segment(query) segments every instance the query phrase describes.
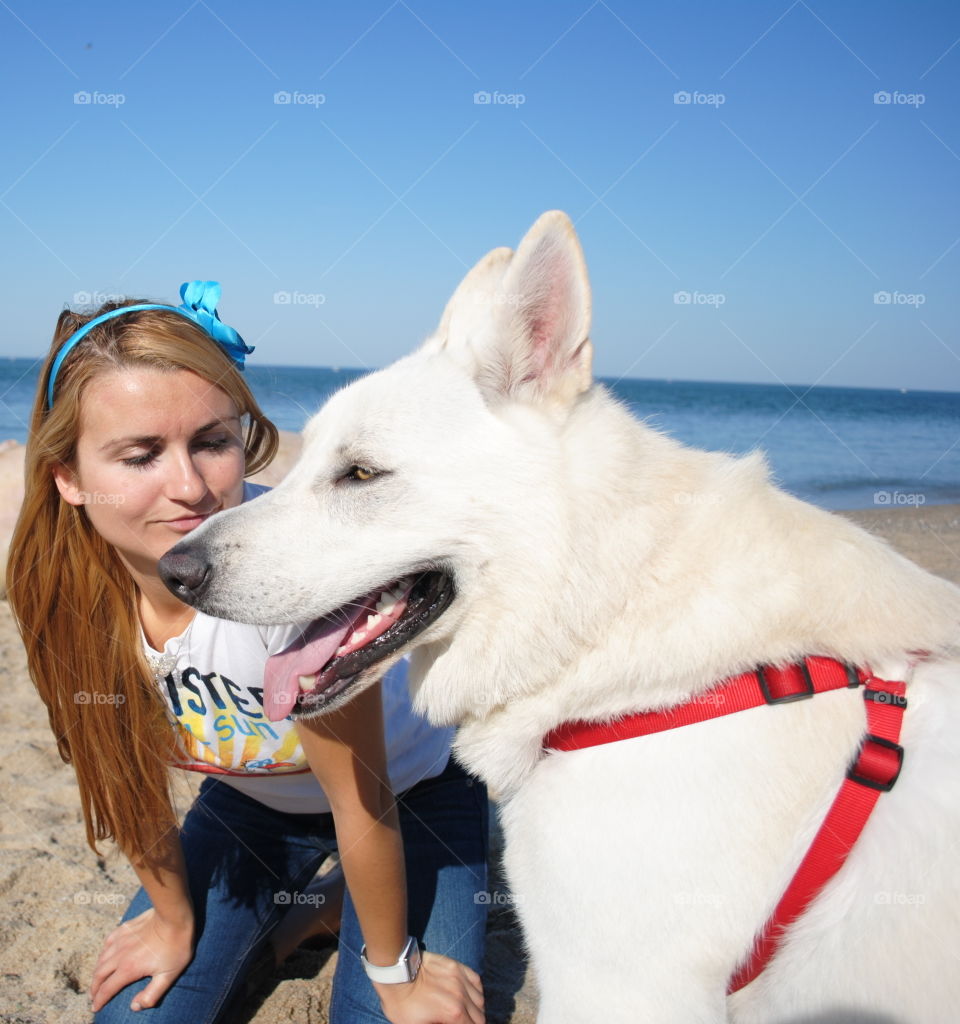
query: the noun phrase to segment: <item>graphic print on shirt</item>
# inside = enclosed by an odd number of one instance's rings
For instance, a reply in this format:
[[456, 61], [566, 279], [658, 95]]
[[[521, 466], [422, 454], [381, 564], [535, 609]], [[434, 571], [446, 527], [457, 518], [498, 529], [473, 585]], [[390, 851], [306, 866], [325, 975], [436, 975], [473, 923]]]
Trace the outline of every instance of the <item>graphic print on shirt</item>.
[[262, 687], [243, 686], [217, 671], [204, 673], [194, 666], [188, 666], [182, 670], [169, 673], [163, 680], [164, 694], [169, 710], [179, 726], [178, 737], [183, 759], [176, 767], [210, 773], [240, 775], [265, 775], [295, 773], [310, 771], [296, 729], [290, 720], [271, 723], [263, 712]]

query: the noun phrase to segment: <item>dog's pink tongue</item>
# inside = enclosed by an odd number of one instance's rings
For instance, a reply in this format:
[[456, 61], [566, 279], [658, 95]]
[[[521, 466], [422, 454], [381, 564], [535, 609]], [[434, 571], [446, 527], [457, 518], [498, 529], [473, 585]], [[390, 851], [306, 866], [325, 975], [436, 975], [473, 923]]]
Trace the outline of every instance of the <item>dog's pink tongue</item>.
[[351, 621], [345, 621], [344, 616], [335, 614], [327, 619], [317, 621], [310, 626], [306, 632], [283, 651], [268, 658], [265, 668], [263, 697], [265, 714], [270, 721], [279, 721], [288, 716], [295, 704], [300, 691], [298, 677], [316, 674], [334, 654], [352, 628]]

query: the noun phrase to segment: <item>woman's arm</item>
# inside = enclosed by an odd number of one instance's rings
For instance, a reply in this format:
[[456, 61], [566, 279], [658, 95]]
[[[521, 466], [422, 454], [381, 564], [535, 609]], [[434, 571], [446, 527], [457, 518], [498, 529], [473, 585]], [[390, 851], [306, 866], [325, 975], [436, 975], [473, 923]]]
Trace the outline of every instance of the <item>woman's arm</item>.
[[153, 1007], [191, 961], [193, 955], [194, 917], [180, 839], [176, 829], [171, 829], [163, 838], [156, 863], [151, 866], [131, 860], [131, 864], [152, 903], [152, 908], [117, 927], [107, 938], [94, 970], [91, 986], [92, 1009], [96, 1012], [124, 987], [140, 978], [152, 976], [152, 981], [131, 1001], [131, 1010]]
[[[387, 773], [380, 686], [378, 682], [338, 711], [297, 723], [304, 752], [332, 807], [342, 867], [364, 938], [367, 960], [376, 965], [395, 964], [408, 938], [404, 854], [396, 808]], [[374, 984], [387, 1017], [396, 1024], [447, 1022], [484, 1022], [482, 989], [479, 977], [469, 968], [445, 957], [425, 952], [420, 972], [413, 983]]]
[[380, 685], [376, 684], [358, 696], [343, 709], [324, 716], [297, 723], [304, 752], [329, 801], [333, 812], [342, 867], [363, 931], [369, 961], [376, 964], [394, 963], [407, 940], [406, 883], [399, 823], [387, 773], [382, 722]]

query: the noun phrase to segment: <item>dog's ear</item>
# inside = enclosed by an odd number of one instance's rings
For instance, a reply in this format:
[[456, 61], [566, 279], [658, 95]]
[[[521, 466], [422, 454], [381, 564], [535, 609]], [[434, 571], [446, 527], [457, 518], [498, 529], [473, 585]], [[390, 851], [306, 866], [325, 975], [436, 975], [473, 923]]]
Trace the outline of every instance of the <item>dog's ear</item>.
[[589, 339], [591, 304], [590, 290], [584, 256], [570, 219], [558, 210], [544, 213], [527, 233], [502, 277], [497, 294], [493, 298], [491, 312], [495, 328], [490, 345], [482, 354], [477, 380], [481, 388], [489, 397], [517, 397], [565, 408], [592, 385], [592, 346]]
[[496, 293], [505, 270], [513, 254], [511, 248], [501, 247], [489, 252], [467, 273], [448, 302], [436, 330], [421, 347], [421, 351], [428, 352], [446, 351], [461, 358], [466, 357], [468, 371], [476, 373], [477, 358], [474, 351], [480, 334], [486, 333]]

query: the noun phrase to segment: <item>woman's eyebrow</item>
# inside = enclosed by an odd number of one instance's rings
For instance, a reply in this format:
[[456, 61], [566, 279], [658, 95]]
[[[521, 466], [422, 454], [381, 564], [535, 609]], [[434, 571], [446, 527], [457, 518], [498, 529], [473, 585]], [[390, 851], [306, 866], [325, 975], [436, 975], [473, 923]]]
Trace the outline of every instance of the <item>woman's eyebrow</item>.
[[[152, 446], [163, 440], [162, 435], [142, 435], [138, 436], [128, 436], [109, 440], [102, 445], [99, 450], [104, 451], [114, 448], [121, 448], [127, 446]], [[228, 416], [213, 420], [201, 426], [193, 432], [194, 436], [228, 424], [242, 422], [240, 416]]]
[[153, 446], [162, 439], [159, 435], [144, 435], [142, 436], [130, 436], [111, 439], [99, 447], [101, 452], [116, 448], [117, 449], [128, 446]]
[[236, 422], [241, 423], [241, 416], [235, 415], [216, 419], [198, 428], [193, 434], [199, 434], [215, 428], [221, 426]]

